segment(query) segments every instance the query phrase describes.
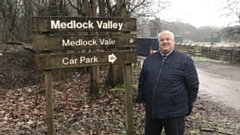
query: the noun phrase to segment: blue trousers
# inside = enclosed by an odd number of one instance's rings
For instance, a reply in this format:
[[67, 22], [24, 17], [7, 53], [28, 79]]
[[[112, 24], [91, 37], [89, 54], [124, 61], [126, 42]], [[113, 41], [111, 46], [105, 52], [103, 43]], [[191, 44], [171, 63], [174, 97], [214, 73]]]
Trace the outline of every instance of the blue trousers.
[[185, 116], [176, 117], [172, 118], [160, 119], [152, 118], [151, 116], [147, 115], [146, 114], [145, 127], [145, 135], [161, 135], [163, 129], [163, 127], [166, 134], [167, 135], [184, 135], [185, 129]]

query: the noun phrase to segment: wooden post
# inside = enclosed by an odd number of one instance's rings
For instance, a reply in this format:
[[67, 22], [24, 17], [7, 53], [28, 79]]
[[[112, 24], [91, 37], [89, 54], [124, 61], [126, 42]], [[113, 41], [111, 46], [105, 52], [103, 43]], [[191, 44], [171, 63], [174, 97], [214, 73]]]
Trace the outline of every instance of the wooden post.
[[[111, 83], [111, 87], [114, 87], [119, 84], [123, 84], [124, 83], [123, 70], [123, 65], [110, 65], [110, 70], [109, 74], [111, 74], [108, 76], [113, 78], [108, 78], [112, 81]], [[124, 1], [121, 0], [117, 0], [116, 9], [116, 13], [115, 17], [121, 17], [121, 7], [124, 2]], [[119, 50], [116, 48], [112, 49], [115, 50]], [[121, 33], [119, 32], [115, 32], [119, 34]], [[125, 17], [124, 15], [123, 17]]]
[[55, 135], [54, 117], [54, 109], [53, 100], [52, 83], [52, 70], [44, 70], [44, 78], [45, 84], [46, 100], [46, 111], [47, 119], [46, 117], [47, 121], [47, 131], [48, 135]]
[[[132, 95], [133, 97], [132, 80], [132, 64], [130, 63], [128, 63], [124, 65], [124, 71], [125, 77], [124, 75], [125, 89], [125, 98], [126, 106], [125, 104], [126, 108], [126, 128], [127, 132], [126, 135], [134, 135], [135, 133], [133, 127], [133, 100]], [[127, 13], [126, 7], [124, 7], [121, 12], [123, 17], [129, 19], [130, 15], [128, 11]]]
[[[55, 135], [54, 117], [54, 109], [53, 100], [52, 83], [52, 69], [50, 70], [44, 70], [44, 80], [45, 84], [46, 102], [46, 112], [47, 130], [47, 134], [50, 135]], [[55, 11], [57, 11], [57, 2], [56, 4], [54, 0], [49, 0], [48, 7], [48, 11], [46, 7], [45, 11], [46, 9], [45, 15], [41, 15], [44, 16], [56, 16], [59, 14]], [[43, 53], [45, 54], [49, 54], [52, 52], [48, 51], [44, 51]]]
[[125, 89], [125, 97], [126, 119], [126, 128], [127, 134], [125, 135], [134, 135], [133, 124], [133, 100], [132, 98], [133, 94], [132, 85], [132, 68], [131, 64], [125, 64], [124, 67], [124, 73], [125, 77], [124, 75]]
[[[91, 74], [90, 78], [91, 76], [90, 88], [89, 95], [92, 96], [97, 96], [99, 92], [98, 84], [100, 79], [99, 78], [99, 66], [93, 66], [95, 67], [91, 67]], [[98, 1], [92, 1], [91, 6], [90, 4], [90, 8], [91, 10], [90, 15], [96, 17], [96, 2]], [[97, 52], [97, 50], [96, 49], [92, 49], [91, 52]], [[99, 34], [97, 32], [93, 32], [94, 36], [95, 35]]]

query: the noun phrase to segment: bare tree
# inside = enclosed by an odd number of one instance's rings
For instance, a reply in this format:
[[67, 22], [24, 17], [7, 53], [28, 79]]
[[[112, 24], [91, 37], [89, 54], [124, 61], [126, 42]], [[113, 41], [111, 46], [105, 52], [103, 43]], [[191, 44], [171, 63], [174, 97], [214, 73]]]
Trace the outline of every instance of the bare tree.
[[156, 32], [157, 33], [163, 29], [163, 25], [166, 21], [165, 20], [161, 18], [162, 14], [162, 12], [166, 9], [171, 6], [171, 2], [168, 0], [145, 0], [141, 2], [138, 1], [131, 5], [132, 6], [134, 10], [131, 10], [131, 16], [138, 18], [137, 21], [138, 28], [137, 26], [138, 36], [141, 37], [147, 37], [156, 36]]
[[[3, 39], [4, 38], [7, 40], [18, 40], [30, 42], [28, 38], [31, 33], [31, 20], [32, 16], [45, 16], [49, 15], [70, 16], [88, 16], [88, 14], [83, 10], [84, 6], [84, 2], [89, 3], [93, 2], [93, 0], [87, 1], [89, 0], [1, 0], [0, 5], [1, 21], [3, 26], [1, 30]], [[139, 34], [143, 36], [148, 36], [150, 32], [149, 32], [149, 24], [148, 22], [151, 17], [160, 18], [156, 15], [159, 14], [161, 10], [167, 8], [169, 3], [168, 0], [162, 0], [154, 1], [159, 4], [154, 4], [152, 0], [125, 0], [120, 2], [124, 3], [120, 7], [119, 11], [126, 10], [130, 16], [138, 18], [137, 22]], [[115, 17], [117, 9], [117, 0], [104, 0], [105, 4], [104, 5], [104, 13], [100, 16], [111, 17]], [[99, 10], [97, 10], [97, 16], [99, 16]], [[97, 3], [97, 8], [100, 5]]]
[[224, 36], [230, 39], [230, 40], [239, 41], [240, 39], [240, 8], [239, 4], [240, 6], [240, 1], [238, 0], [226, 0], [224, 4], [225, 5], [224, 8], [225, 14], [224, 12], [223, 16], [229, 18], [227, 19], [231, 20], [226, 28], [223, 29]]
[[23, 15], [23, 5], [22, 1], [16, 0], [2, 0], [0, 5], [0, 9], [2, 14], [3, 20], [3, 31], [4, 33], [3, 38], [7, 40], [11, 40], [13, 41], [22, 37], [17, 37], [19, 36], [18, 34], [20, 31], [19, 27], [23, 24], [21, 19]]

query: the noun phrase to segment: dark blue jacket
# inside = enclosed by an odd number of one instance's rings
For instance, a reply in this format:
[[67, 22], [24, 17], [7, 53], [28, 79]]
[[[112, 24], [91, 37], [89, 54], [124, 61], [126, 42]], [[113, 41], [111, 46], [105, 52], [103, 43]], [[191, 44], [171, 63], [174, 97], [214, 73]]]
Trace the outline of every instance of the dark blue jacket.
[[158, 119], [177, 117], [186, 115], [188, 112], [188, 105], [194, 103], [197, 97], [199, 86], [199, 82], [197, 72], [193, 60], [187, 54], [179, 52], [174, 50], [165, 60], [159, 51], [150, 55], [144, 60], [142, 68], [139, 79], [138, 90], [137, 103], [145, 103], [146, 113], [154, 118], [160, 118]]

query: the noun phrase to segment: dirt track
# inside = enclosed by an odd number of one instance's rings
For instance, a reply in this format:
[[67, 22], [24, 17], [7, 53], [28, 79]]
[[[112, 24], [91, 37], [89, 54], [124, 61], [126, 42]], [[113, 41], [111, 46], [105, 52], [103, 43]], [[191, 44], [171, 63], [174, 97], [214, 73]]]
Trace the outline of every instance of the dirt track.
[[240, 93], [240, 68], [239, 66], [223, 64], [214, 63], [206, 62], [195, 62], [198, 71], [200, 82], [200, 88], [199, 92], [202, 98], [203, 97], [207, 97], [214, 102], [218, 103], [225, 106], [236, 109], [236, 110], [240, 110], [240, 105], [239, 107], [240, 101], [240, 97], [239, 99]]

